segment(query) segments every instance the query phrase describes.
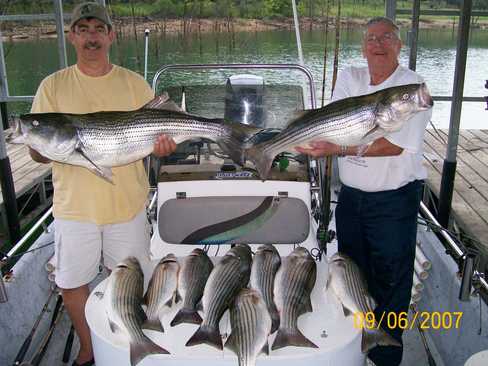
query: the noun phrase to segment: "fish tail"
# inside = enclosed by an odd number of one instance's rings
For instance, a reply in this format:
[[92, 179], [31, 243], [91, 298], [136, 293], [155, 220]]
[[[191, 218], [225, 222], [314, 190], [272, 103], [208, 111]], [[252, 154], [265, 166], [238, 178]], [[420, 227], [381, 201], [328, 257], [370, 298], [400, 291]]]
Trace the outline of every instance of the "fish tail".
[[253, 163], [261, 179], [265, 180], [268, 175], [272, 165], [274, 157], [269, 156], [269, 154], [265, 153], [260, 145], [256, 145], [245, 150], [245, 158]]
[[287, 346], [308, 347], [313, 348], [317, 348], [319, 347], [305, 337], [298, 329], [278, 329], [276, 337], [272, 346], [272, 350], [280, 349]]
[[131, 366], [135, 366], [143, 359], [148, 355], [153, 354], [169, 354], [169, 352], [163, 348], [159, 346], [146, 337], [145, 336], [143, 342], [133, 343], [130, 344], [130, 358]]
[[172, 328], [173, 327], [182, 323], [197, 324], [201, 324], [202, 320], [202, 319], [196, 310], [192, 309], [183, 308], [179, 310], [179, 311], [171, 322], [170, 324]]
[[204, 343], [214, 347], [222, 351], [223, 346], [220, 334], [218, 328], [214, 327], [201, 325], [193, 335], [187, 342], [186, 345], [187, 347]]
[[164, 329], [159, 319], [155, 318], [157, 319], [148, 319], [142, 324], [142, 328], [161, 332], [164, 332]]
[[224, 153], [230, 157], [236, 164], [243, 166], [244, 164], [244, 143], [238, 140], [231, 136], [230, 137], [224, 138], [217, 143]]
[[378, 345], [385, 346], [395, 346], [402, 347], [401, 343], [395, 339], [389, 334], [380, 328], [378, 329], [374, 329], [363, 329], [361, 345], [361, 349], [364, 354], [370, 351], [370, 350]]
[[276, 331], [278, 330], [280, 323], [280, 319], [278, 311], [275, 309], [274, 311], [270, 311], [270, 315], [272, 322], [271, 333], [269, 334], [273, 334]]

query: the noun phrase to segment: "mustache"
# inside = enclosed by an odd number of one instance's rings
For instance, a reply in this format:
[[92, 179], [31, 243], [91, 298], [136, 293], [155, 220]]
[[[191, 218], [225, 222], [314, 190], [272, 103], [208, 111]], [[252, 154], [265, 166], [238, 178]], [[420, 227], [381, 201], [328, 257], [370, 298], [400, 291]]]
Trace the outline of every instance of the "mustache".
[[97, 49], [101, 48], [101, 44], [97, 41], [88, 41], [84, 44], [84, 48], [91, 48], [95, 47]]

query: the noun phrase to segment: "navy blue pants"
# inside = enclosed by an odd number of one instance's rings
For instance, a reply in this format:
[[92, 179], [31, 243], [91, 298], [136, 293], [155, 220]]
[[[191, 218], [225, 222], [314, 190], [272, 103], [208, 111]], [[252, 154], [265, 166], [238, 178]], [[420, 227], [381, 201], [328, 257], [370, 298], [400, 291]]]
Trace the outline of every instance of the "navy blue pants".
[[[361, 269], [366, 277], [369, 292], [377, 302], [375, 313], [378, 320], [385, 311], [385, 319], [389, 312], [407, 312], [410, 300], [415, 256], [417, 217], [423, 185], [423, 181], [414, 181], [398, 189], [378, 192], [366, 192], [346, 186], [342, 187], [335, 213], [338, 242], [338, 250], [350, 256]], [[399, 365], [402, 359], [403, 347], [388, 346], [378, 346], [371, 350], [368, 356], [377, 366], [390, 365]], [[400, 328], [390, 329], [382, 323], [384, 330], [401, 342], [402, 331]]]

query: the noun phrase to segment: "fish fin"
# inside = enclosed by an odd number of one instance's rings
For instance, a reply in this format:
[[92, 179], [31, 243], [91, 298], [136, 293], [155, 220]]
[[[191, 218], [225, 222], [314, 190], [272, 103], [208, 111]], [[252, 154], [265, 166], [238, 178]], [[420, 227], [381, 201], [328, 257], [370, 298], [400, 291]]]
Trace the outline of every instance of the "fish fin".
[[352, 314], [351, 310], [346, 307], [342, 304], [342, 309], [345, 317], [346, 317]]
[[115, 323], [112, 320], [108, 319], [110, 330], [113, 332], [111, 333], [116, 333], [120, 331], [121, 330], [119, 326]]
[[268, 355], [269, 355], [269, 344], [267, 339], [263, 347], [260, 352], [261, 353]]
[[174, 303], [176, 304], [180, 302], [181, 300], [182, 302], [182, 297], [179, 292], [180, 291], [176, 290], [174, 296]]
[[201, 300], [196, 304], [196, 310], [199, 311], [203, 311], [203, 304]]
[[302, 307], [300, 313], [300, 315], [310, 312], [313, 312], [312, 303], [311, 304], [311, 299], [312, 298], [308, 297]]
[[223, 348], [221, 337], [219, 331], [219, 329], [214, 327], [206, 326], [201, 325], [189, 340], [187, 341], [186, 345], [187, 347], [204, 343], [214, 347], [220, 350], [224, 349]]
[[364, 354], [370, 351], [370, 350], [378, 345], [385, 346], [395, 346], [402, 347], [401, 343], [395, 339], [381, 328], [368, 329], [364, 328], [363, 330], [361, 344], [361, 350]]
[[245, 150], [245, 159], [251, 161], [254, 165], [261, 179], [266, 180], [272, 165], [274, 158], [264, 153], [261, 147], [263, 145], [257, 145]]
[[141, 328], [146, 329], [157, 331], [162, 333], [164, 332], [164, 328], [161, 323], [159, 319], [148, 319], [142, 324]]
[[280, 349], [287, 346], [308, 347], [313, 348], [317, 348], [319, 347], [305, 337], [298, 329], [278, 329], [276, 337], [272, 346], [272, 350]]
[[271, 334], [278, 330], [280, 323], [280, 317], [278, 312], [276, 308], [274, 310], [270, 311], [271, 321], [272, 319], [272, 325], [270, 333]]
[[150, 101], [141, 108], [143, 109], [157, 109], [162, 105], [170, 100], [169, 96], [167, 92], [164, 92], [160, 95], [156, 96]]
[[143, 359], [148, 355], [155, 354], [169, 354], [169, 352], [163, 348], [153, 342], [149, 338], [145, 337], [144, 338], [143, 342], [137, 343], [130, 343], [130, 358], [131, 366], [135, 366]]
[[231, 350], [237, 355], [238, 355], [238, 347], [236, 343], [236, 338], [234, 335], [234, 333], [231, 333], [229, 337], [227, 339], [225, 343], [225, 348], [227, 348]]
[[174, 297], [172, 297], [164, 303], [164, 306], [171, 307], [172, 307], [173, 303]]
[[201, 324], [202, 320], [201, 316], [200, 316], [196, 310], [183, 308], [178, 311], [178, 312], [173, 319], [170, 324], [172, 327], [178, 325], [182, 323], [197, 324]]
[[380, 126], [376, 124], [376, 125], [367, 132], [363, 137], [364, 138], [368, 136], [377, 131], [380, 127]]
[[108, 182], [112, 184], [114, 184], [113, 180], [113, 176], [112, 169], [107, 167], [101, 167], [97, 165], [83, 152], [81, 148], [78, 147], [74, 150], [77, 152], [85, 159], [90, 163], [87, 167], [88, 169], [100, 177], [104, 179]]

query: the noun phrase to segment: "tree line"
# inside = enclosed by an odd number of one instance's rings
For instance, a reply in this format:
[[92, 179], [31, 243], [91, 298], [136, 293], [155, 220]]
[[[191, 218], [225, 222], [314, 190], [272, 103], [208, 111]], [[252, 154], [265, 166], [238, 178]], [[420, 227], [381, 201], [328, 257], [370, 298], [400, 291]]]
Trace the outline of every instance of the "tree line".
[[[260, 19], [265, 18], [288, 17], [292, 16], [292, 0], [106, 0], [107, 5], [115, 16], [157, 16], [174, 18], [178, 17], [221, 18], [225, 17], [254, 18]], [[0, 14], [30, 13], [43, 13], [52, 11], [53, 0], [0, 0]], [[339, 0], [296, 0], [298, 11], [301, 16], [323, 17], [329, 10], [332, 15]], [[344, 10], [344, 14], [351, 14], [359, 16], [365, 12], [361, 11], [366, 8], [384, 9], [385, 0], [341, 0], [341, 4]], [[421, 0], [421, 7], [427, 9], [459, 8], [461, 0]], [[483, 10], [488, 9], [488, 0], [474, 0], [473, 4], [475, 9]], [[72, 7], [82, 1], [66, 0], [62, 2], [67, 13]], [[411, 8], [412, 2], [408, 0], [397, 0], [397, 8]]]

